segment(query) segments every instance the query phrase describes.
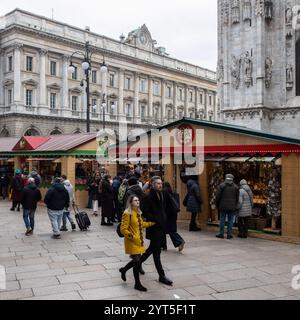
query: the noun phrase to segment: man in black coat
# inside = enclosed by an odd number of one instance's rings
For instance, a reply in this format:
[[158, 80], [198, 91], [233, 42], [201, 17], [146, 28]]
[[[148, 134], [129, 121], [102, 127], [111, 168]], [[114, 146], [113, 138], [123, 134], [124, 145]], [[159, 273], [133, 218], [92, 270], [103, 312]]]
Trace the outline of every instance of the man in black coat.
[[146, 238], [150, 241], [150, 245], [141, 259], [142, 263], [146, 261], [152, 254], [154, 261], [159, 277], [159, 282], [160, 282], [166, 285], [172, 286], [173, 282], [166, 277], [161, 262], [161, 250], [164, 240], [166, 234], [166, 230], [167, 216], [166, 216], [164, 199], [162, 191], [163, 186], [162, 181], [160, 177], [152, 177], [152, 187], [150, 192], [144, 199], [142, 207], [143, 215], [146, 220], [157, 223], [152, 227], [147, 229], [146, 234]]
[[49, 219], [50, 219], [53, 231], [52, 239], [60, 239], [60, 230], [63, 216], [64, 208], [68, 208], [70, 204], [70, 200], [69, 193], [61, 182], [61, 178], [56, 178], [54, 183], [52, 187], [48, 191], [45, 196], [44, 202], [47, 206]]
[[33, 234], [34, 226], [34, 218], [37, 207], [37, 204], [42, 198], [40, 190], [37, 187], [35, 183], [35, 179], [33, 178], [29, 178], [28, 181], [28, 185], [23, 189], [22, 193], [21, 202], [23, 209], [23, 217], [25, 225], [27, 230], [25, 234], [27, 236], [29, 236]]
[[220, 185], [217, 193], [216, 202], [217, 207], [220, 213], [220, 232], [217, 236], [217, 238], [224, 239], [224, 232], [226, 217], [228, 218], [227, 239], [233, 239], [232, 232], [234, 217], [237, 211], [237, 207], [239, 199], [239, 188], [234, 183], [234, 176], [228, 173], [226, 176], [225, 182]]

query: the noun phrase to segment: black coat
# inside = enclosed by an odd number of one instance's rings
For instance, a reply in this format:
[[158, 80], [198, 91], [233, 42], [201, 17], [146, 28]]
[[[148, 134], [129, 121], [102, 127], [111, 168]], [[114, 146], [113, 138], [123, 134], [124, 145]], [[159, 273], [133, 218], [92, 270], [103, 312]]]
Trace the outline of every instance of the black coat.
[[100, 178], [99, 180], [95, 180], [93, 179], [89, 185], [88, 189], [89, 193], [89, 197], [90, 196], [92, 200], [97, 201], [95, 200], [100, 200], [99, 197], [99, 190]]
[[102, 210], [102, 217], [113, 218], [115, 214], [113, 193], [113, 189], [109, 181], [103, 179], [101, 183], [101, 189], [100, 187], [101, 192], [100, 194]]
[[164, 191], [165, 209], [167, 218], [166, 229], [166, 233], [169, 234], [176, 233], [177, 231], [177, 222], [178, 214], [180, 211], [180, 205], [179, 194], [168, 191]]
[[216, 204], [219, 211], [226, 210], [234, 212], [238, 209], [237, 208], [239, 200], [239, 188], [234, 184], [230, 184], [224, 183], [219, 186], [216, 199]]
[[21, 176], [16, 175], [13, 179], [12, 186], [12, 200], [16, 202], [20, 202], [22, 198], [22, 192], [24, 188], [24, 182]]
[[65, 187], [61, 184], [59, 183], [55, 183], [46, 193], [44, 201], [47, 206], [47, 208], [52, 210], [59, 211], [69, 207], [70, 201], [69, 194]]
[[203, 210], [201, 210], [201, 206], [203, 202], [201, 195], [200, 188], [197, 182], [191, 179], [187, 182], [188, 193], [187, 206], [187, 211], [193, 213], [199, 213]]
[[161, 249], [164, 241], [167, 227], [167, 218], [165, 210], [165, 202], [162, 192], [161, 195], [161, 199], [158, 198], [157, 192], [151, 189], [150, 193], [145, 196], [142, 206], [143, 217], [148, 221], [157, 223], [153, 227], [146, 229], [146, 238], [151, 241], [154, 246], [158, 249]]
[[21, 203], [24, 209], [26, 209], [33, 210], [37, 208], [37, 204], [42, 198], [40, 190], [39, 190], [35, 184], [30, 184], [23, 189]]

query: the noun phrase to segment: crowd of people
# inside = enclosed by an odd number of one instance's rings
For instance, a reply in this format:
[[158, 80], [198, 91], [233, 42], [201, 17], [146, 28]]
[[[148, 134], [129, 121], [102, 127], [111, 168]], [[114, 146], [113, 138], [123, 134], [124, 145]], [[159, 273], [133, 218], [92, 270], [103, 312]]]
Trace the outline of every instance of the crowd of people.
[[[96, 172], [88, 183], [87, 188], [89, 197], [88, 206], [92, 209], [95, 216], [101, 215], [101, 226], [112, 226], [116, 223], [120, 223], [120, 230], [124, 237], [125, 253], [130, 255], [131, 261], [120, 270], [122, 280], [126, 282], [126, 274], [132, 267], [135, 281], [135, 289], [141, 291], [148, 291], [140, 282], [140, 274], [145, 274], [142, 265], [152, 254], [159, 277], [159, 282], [172, 287], [173, 282], [166, 277], [161, 261], [161, 250], [167, 250], [167, 235], [169, 235], [175, 248], [180, 252], [184, 251], [185, 242], [177, 230], [177, 218], [181, 208], [179, 195], [172, 190], [171, 184], [147, 170], [138, 171], [132, 168], [124, 175], [120, 174], [112, 179], [110, 175]], [[227, 174], [224, 182], [219, 187], [217, 195], [216, 204], [220, 214], [220, 231], [216, 238], [224, 239], [225, 225], [227, 219], [227, 239], [233, 239], [232, 233], [234, 218], [238, 217], [239, 238], [248, 238], [248, 219], [252, 215], [253, 199], [253, 194], [246, 180], [242, 180], [239, 187], [235, 184], [233, 175]], [[70, 207], [75, 206], [76, 202], [74, 189], [67, 177], [63, 175], [55, 178], [53, 183], [43, 199], [45, 204], [53, 232], [52, 239], [61, 239], [61, 232], [68, 232], [67, 221], [69, 221], [72, 230], [76, 230], [76, 225]], [[16, 169], [11, 185], [12, 211], [20, 211], [21, 204], [23, 209], [23, 217], [26, 228], [26, 236], [32, 236], [35, 226], [35, 214], [38, 204], [42, 199], [40, 190], [41, 178], [35, 169], [25, 180], [20, 169]], [[187, 194], [183, 202], [191, 216], [189, 230], [193, 232], [202, 230], [197, 223], [203, 202], [198, 181], [195, 177], [190, 177], [187, 182]], [[7, 190], [1, 192], [4, 199], [9, 192], [6, 179], [1, 177], [1, 188], [7, 186]], [[146, 229], [146, 238], [151, 241], [149, 247], [145, 249], [145, 242], [142, 229]]]

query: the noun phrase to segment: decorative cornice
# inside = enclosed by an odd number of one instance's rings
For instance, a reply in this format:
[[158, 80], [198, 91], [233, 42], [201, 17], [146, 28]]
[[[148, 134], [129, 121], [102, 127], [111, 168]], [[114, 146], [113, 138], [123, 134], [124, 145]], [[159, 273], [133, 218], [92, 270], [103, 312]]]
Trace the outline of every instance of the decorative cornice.
[[38, 86], [38, 82], [32, 79], [27, 79], [23, 81], [22, 84], [24, 85], [33, 86], [31, 87], [36, 87]]
[[39, 49], [39, 55], [42, 56], [46, 56], [48, 54], [48, 50], [43, 49]]
[[23, 43], [14, 43], [12, 46], [13, 49], [15, 50], [19, 50], [25, 45]]

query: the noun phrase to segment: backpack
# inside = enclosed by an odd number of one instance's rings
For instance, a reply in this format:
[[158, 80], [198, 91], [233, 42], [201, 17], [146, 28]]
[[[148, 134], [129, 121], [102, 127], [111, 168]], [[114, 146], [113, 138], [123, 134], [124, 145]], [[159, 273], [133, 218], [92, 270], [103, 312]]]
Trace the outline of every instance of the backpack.
[[123, 203], [123, 200], [126, 193], [127, 189], [126, 185], [122, 184], [119, 189], [118, 194], [118, 201], [121, 203]]
[[[121, 232], [121, 228], [122, 222], [120, 222], [117, 227], [116, 231], [117, 233], [120, 238], [124, 238], [124, 236]], [[130, 223], [131, 221], [131, 214], [130, 216]]]

